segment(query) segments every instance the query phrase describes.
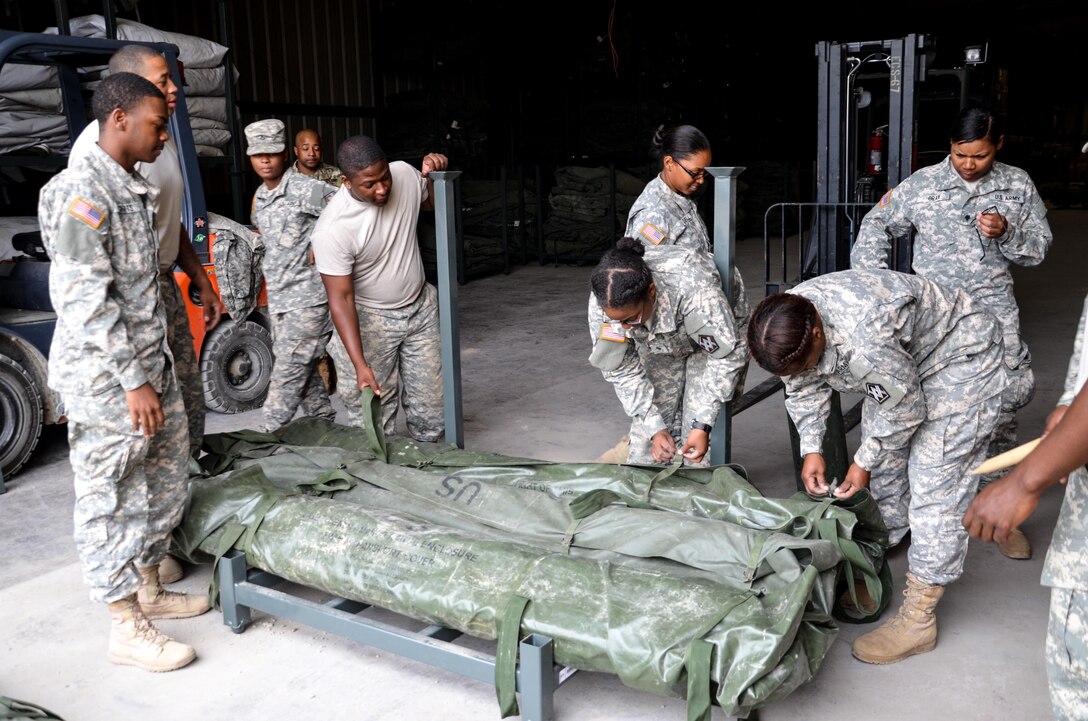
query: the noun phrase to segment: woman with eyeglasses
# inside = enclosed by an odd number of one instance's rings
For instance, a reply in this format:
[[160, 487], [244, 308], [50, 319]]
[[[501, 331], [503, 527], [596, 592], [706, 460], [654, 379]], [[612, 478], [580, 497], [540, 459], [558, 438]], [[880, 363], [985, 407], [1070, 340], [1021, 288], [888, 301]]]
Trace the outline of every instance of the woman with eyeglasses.
[[[1046, 217], [1046, 208], [1027, 172], [995, 160], [1005, 140], [997, 117], [983, 107], [969, 106], [959, 114], [950, 134], [950, 154], [943, 162], [918, 170], [893, 189], [889, 190], [864, 218], [851, 253], [851, 268], [887, 268], [892, 239], [914, 232], [912, 265], [914, 272], [952, 289], [964, 290], [998, 317], [1003, 327], [1006, 364], [1011, 380], [1003, 398], [1001, 414], [988, 450], [991, 457], [1016, 446], [1016, 412], [1030, 402], [1035, 388], [1029, 349], [1020, 334], [1018, 306], [1014, 296], [1010, 264], [1033, 266], [1043, 261], [1053, 239]], [[1030, 559], [1031, 549], [1027, 538], [1017, 529], [1000, 548], [1010, 558]], [[982, 487], [1005, 472], [983, 476]]]
[[704, 133], [693, 125], [681, 125], [665, 131], [661, 127], [656, 131], [652, 141], [651, 152], [662, 164], [662, 169], [645, 187], [629, 211], [625, 235], [636, 238], [649, 247], [676, 245], [710, 253], [710, 239], [704, 222], [694, 199], [707, 181], [706, 167], [712, 163], [712, 155], [709, 141]]
[[675, 246], [658, 249], [651, 266], [644, 257], [648, 251], [638, 239], [625, 237], [602, 256], [590, 279], [592, 297], [607, 321], [590, 328], [594, 344], [590, 360], [613, 385], [626, 414], [632, 418], [627, 463], [671, 463], [678, 453], [693, 464], [703, 463], [709, 444], [709, 434], [723, 404], [731, 399], [748, 359], [743, 323], [737, 321], [709, 253]]
[[[713, 160], [709, 141], [703, 132], [693, 125], [680, 125], [667, 130], [662, 125], [657, 129], [651, 142], [651, 153], [661, 164], [661, 170], [644, 188], [629, 211], [625, 236], [641, 241], [646, 251], [644, 260], [652, 266], [661, 251], [676, 247], [685, 248], [699, 256], [701, 264], [710, 271], [701, 277], [721, 287], [721, 277], [713, 261], [710, 238], [695, 199], [708, 180], [706, 169]], [[744, 282], [738, 270], [734, 268], [733, 279], [734, 292], [733, 307], [741, 330], [749, 309]], [[610, 322], [591, 293], [589, 300], [588, 319], [590, 328], [595, 338]], [[634, 458], [628, 447], [633, 440], [629, 437], [598, 459], [614, 462], [627, 458]], [[745, 373], [743, 369], [735, 379], [735, 393], [742, 393]]]
[[[854, 640], [853, 655], [864, 662], [883, 665], [934, 649], [937, 642], [936, 607], [946, 586], [962, 576], [969, 538], [961, 520], [978, 487], [969, 470], [985, 459], [988, 439], [997, 420], [1006, 379], [1002, 361], [1002, 331], [998, 320], [964, 291], [948, 289], [922, 277], [890, 270], [848, 270], [825, 274], [803, 282], [788, 291], [765, 297], [754, 310], [746, 333], [752, 358], [765, 370], [784, 379], [787, 410], [799, 432], [804, 487], [812, 496], [846, 498], [871, 485], [893, 546], [911, 532], [904, 602], [894, 619]], [[864, 393], [860, 442], [844, 478], [828, 478], [821, 448], [833, 391]]]

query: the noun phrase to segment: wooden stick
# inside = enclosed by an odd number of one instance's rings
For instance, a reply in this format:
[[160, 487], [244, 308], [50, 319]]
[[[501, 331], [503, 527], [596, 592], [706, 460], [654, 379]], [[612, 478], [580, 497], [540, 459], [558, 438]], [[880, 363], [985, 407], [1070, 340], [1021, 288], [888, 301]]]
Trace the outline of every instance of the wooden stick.
[[1038, 445], [1042, 438], [1039, 438], [1023, 444], [989, 459], [970, 471], [971, 474], [979, 475], [1011, 467], [1023, 460]]

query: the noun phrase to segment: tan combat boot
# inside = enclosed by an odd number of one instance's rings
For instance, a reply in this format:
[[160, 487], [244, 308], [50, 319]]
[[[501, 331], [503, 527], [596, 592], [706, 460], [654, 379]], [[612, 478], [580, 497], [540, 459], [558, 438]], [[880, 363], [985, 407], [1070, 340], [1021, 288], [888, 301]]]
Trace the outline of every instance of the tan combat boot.
[[599, 456], [595, 462], [600, 463], [625, 464], [627, 462], [629, 447], [629, 437], [625, 435], [616, 445]]
[[937, 642], [937, 629], [935, 609], [944, 591], [944, 586], [924, 583], [908, 572], [903, 603], [897, 615], [877, 629], [859, 637], [853, 643], [852, 651], [854, 656], [864, 662], [874, 664], [888, 664], [900, 661], [912, 655], [933, 651]]
[[184, 575], [184, 570], [180, 562], [171, 556], [167, 554], [160, 563], [158, 568], [159, 580], [161, 584], [172, 584], [182, 579]]
[[135, 666], [148, 671], [159, 672], [171, 671], [183, 667], [195, 659], [196, 653], [191, 646], [173, 640], [158, 631], [142, 612], [135, 594], [124, 599], [108, 604], [111, 617], [111, 627], [108, 649], [108, 660], [115, 664]]
[[197, 596], [166, 590], [159, 581], [158, 566], [150, 566], [138, 569], [141, 576], [141, 584], [137, 593], [138, 602], [143, 613], [148, 619], [174, 619], [191, 617], [203, 614], [211, 608], [206, 596]]
[[1000, 550], [1002, 554], [1011, 559], [1024, 560], [1030, 559], [1032, 555], [1032, 549], [1029, 539], [1017, 528], [1011, 531], [1006, 541], [998, 544]]

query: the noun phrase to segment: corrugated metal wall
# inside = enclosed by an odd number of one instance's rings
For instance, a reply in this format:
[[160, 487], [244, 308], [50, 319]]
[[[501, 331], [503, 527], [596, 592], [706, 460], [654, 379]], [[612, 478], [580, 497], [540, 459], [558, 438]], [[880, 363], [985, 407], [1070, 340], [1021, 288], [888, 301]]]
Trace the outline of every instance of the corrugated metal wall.
[[332, 161], [336, 146], [346, 138], [359, 133], [374, 134], [375, 102], [372, 72], [368, 4], [350, 0], [233, 0], [230, 4], [231, 46], [235, 51], [235, 64], [244, 71], [238, 82], [239, 104], [243, 109], [244, 124], [260, 118], [279, 117], [287, 126], [290, 140], [299, 129], [314, 128], [321, 136], [327, 160]]
[[[375, 132], [375, 103], [371, 59], [369, 3], [350, 0], [197, 0], [187, 3], [140, 3], [140, 22], [162, 29], [209, 38], [230, 47], [239, 75], [236, 88], [241, 127], [257, 119], [277, 117], [286, 123], [290, 142], [298, 129], [313, 128], [321, 135], [327, 161], [333, 161], [336, 146], [350, 135]], [[225, 11], [231, 36], [224, 40], [220, 35], [220, 13]]]

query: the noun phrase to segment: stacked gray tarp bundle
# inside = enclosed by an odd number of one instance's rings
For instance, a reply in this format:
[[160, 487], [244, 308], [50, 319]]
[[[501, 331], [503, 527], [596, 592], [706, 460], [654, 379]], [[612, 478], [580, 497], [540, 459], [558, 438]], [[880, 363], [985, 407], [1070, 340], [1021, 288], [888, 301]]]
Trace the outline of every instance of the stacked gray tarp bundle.
[[[70, 148], [68, 126], [62, 104], [58, 69], [44, 65], [26, 65], [9, 63], [0, 70], [0, 153], [32, 152], [41, 155], [66, 155]], [[102, 67], [81, 69], [81, 80], [91, 81], [99, 77]], [[45, 34], [56, 34], [56, 28], [46, 28]]]
[[[301, 584], [483, 638], [542, 633], [554, 639], [556, 662], [576, 668], [613, 673], [632, 688], [687, 698], [692, 718], [709, 718], [710, 702], [739, 717], [782, 698], [814, 676], [838, 630], [830, 616], [842, 570], [877, 575], [886, 536], [870, 497], [859, 498], [850, 508], [823, 499], [765, 499], [731, 468], [697, 469], [549, 463], [378, 437], [316, 419], [300, 419], [273, 435], [247, 432], [209, 436], [203, 463], [207, 475], [193, 478], [190, 507], [174, 538], [178, 554], [203, 562], [232, 547], [245, 551], [249, 564]], [[520, 609], [517, 629], [502, 625], [513, 607]], [[877, 582], [872, 588], [878, 599], [885, 590]]]
[[608, 167], [559, 166], [555, 172], [556, 184], [548, 195], [549, 210], [544, 225], [544, 243], [546, 256], [573, 262], [596, 262], [624, 231], [628, 212], [646, 183], [619, 168], [615, 172], [615, 221], [608, 216], [612, 200]]
[[[117, 38], [123, 40], [171, 43], [179, 47], [179, 59], [184, 66], [185, 78], [184, 90], [187, 109], [198, 154], [208, 156], [223, 156], [231, 139], [225, 93], [225, 67], [223, 63], [228, 48], [207, 39], [176, 33], [163, 31], [126, 19], [117, 19]], [[100, 15], [90, 15], [71, 19], [72, 35], [80, 37], [106, 37], [105, 19]], [[232, 82], [238, 78], [237, 69], [232, 67]]]
[[[505, 267], [505, 249], [503, 245], [503, 202], [501, 180], [466, 180], [461, 182], [462, 232], [462, 249], [466, 276], [472, 277], [503, 271]], [[507, 238], [512, 256], [516, 258], [519, 239], [519, 194], [516, 180], [507, 180], [506, 207]], [[437, 277], [437, 260], [435, 229], [432, 216], [422, 215], [418, 232], [422, 255], [429, 277]], [[536, 195], [530, 188], [524, 192], [525, 222], [531, 229], [536, 215]]]

